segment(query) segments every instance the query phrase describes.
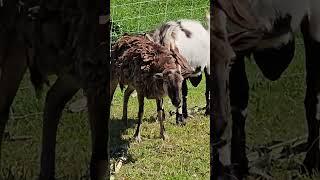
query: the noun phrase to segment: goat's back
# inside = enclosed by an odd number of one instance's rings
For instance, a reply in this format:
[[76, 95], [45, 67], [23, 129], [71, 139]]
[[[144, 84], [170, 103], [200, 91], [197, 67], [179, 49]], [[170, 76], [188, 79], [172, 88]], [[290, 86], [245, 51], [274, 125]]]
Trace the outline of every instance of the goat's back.
[[194, 69], [201, 67], [201, 70], [203, 70], [205, 66], [209, 68], [210, 64], [210, 35], [208, 31], [204, 28], [200, 22], [192, 20], [183, 19], [178, 21], [171, 21], [164, 24], [156, 30], [153, 34], [153, 38], [156, 42], [161, 44], [169, 48], [176, 48], [179, 52], [187, 61]]
[[139, 35], [133, 36], [125, 35], [116, 42], [112, 48], [112, 66], [113, 72], [119, 79], [120, 83], [126, 84], [133, 83], [144, 83], [153, 81], [152, 77], [154, 74], [163, 72], [166, 69], [177, 69], [179, 64], [181, 67], [181, 71], [182, 75], [189, 73], [191, 73], [192, 69], [187, 63], [185, 59], [176, 51], [171, 51], [161, 45], [149, 40], [145, 36]]

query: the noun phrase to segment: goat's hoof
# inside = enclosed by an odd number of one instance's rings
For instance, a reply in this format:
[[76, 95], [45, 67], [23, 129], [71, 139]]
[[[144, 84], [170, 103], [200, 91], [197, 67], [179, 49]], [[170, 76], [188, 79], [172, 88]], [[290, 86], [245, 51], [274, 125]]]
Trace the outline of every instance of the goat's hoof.
[[176, 117], [176, 124], [179, 125], [183, 126], [187, 124], [186, 123], [185, 119], [182, 114], [177, 114]]
[[135, 142], [139, 143], [143, 140], [141, 140], [141, 136], [139, 135], [135, 135], [133, 138]]
[[225, 180], [240, 180], [244, 179], [245, 175], [240, 172], [239, 170], [239, 166], [235, 165], [228, 165], [230, 166], [226, 166], [222, 167], [222, 169], [220, 173], [221, 173], [219, 177], [218, 178], [218, 179]]
[[167, 135], [165, 134], [160, 134], [160, 138], [162, 138], [164, 140], [168, 140], [169, 139]]
[[176, 124], [180, 126], [185, 126], [186, 124], [186, 122], [184, 121], [177, 121]]
[[189, 118], [192, 119], [195, 117], [189, 114], [186, 118], [185, 116], [185, 119]]
[[312, 150], [307, 153], [304, 161], [303, 164], [300, 168], [301, 173], [303, 174], [307, 174], [311, 175], [315, 172], [316, 172], [320, 170], [320, 150], [318, 149], [314, 150]]
[[185, 119], [189, 117], [189, 115], [187, 111], [183, 111], [185, 112], [182, 112], [182, 114]]
[[44, 180], [42, 179], [51, 180], [56, 180], [56, 178], [54, 177], [49, 177], [41, 175], [40, 175], [37, 180]]
[[191, 119], [195, 117], [189, 114], [183, 114], [183, 118], [186, 119], [190, 118]]
[[210, 115], [210, 108], [206, 107], [205, 114], [206, 115]]

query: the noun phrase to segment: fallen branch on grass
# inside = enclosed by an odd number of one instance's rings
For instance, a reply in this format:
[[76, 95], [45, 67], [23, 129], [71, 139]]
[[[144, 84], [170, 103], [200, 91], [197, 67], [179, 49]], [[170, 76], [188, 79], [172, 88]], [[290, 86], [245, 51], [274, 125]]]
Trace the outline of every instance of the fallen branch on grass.
[[33, 137], [24, 135], [22, 136], [12, 136], [9, 132], [5, 132], [4, 135], [4, 141], [24, 141], [32, 139], [32, 138]]
[[249, 174], [254, 175], [256, 175], [262, 177], [266, 179], [272, 179], [272, 178], [269, 173], [267, 172], [271, 170], [272, 162], [279, 161], [285, 159], [289, 159], [294, 158], [294, 157], [306, 152], [307, 148], [307, 136], [302, 136], [286, 141], [275, 141], [266, 145], [263, 145], [255, 148], [251, 148], [250, 152], [248, 153], [249, 167]]

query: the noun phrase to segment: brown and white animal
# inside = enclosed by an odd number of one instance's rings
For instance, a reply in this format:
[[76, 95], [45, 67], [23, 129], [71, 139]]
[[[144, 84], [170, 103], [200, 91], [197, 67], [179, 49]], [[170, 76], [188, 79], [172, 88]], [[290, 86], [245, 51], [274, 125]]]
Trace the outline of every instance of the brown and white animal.
[[[320, 60], [319, 56], [320, 46], [320, 0], [244, 0], [240, 1], [236, 0], [216, 0], [212, 10], [211, 23], [211, 56], [212, 74], [213, 97], [211, 119], [211, 131], [213, 135], [211, 141], [211, 159], [212, 167], [211, 172], [212, 178], [231, 179], [242, 179], [248, 171], [248, 161], [246, 154], [245, 122], [247, 115], [247, 110], [249, 94], [249, 85], [246, 74], [245, 68], [244, 57], [252, 54], [256, 63], [261, 70], [265, 77], [271, 80], [278, 80], [293, 59], [295, 49], [294, 32], [301, 30], [304, 40], [306, 60], [306, 94], [304, 103], [306, 112], [306, 117], [308, 124], [308, 150], [302, 168], [305, 172], [311, 172], [314, 170], [320, 170], [320, 148], [319, 144], [320, 112]], [[219, 152], [215, 152], [217, 148]]]
[[183, 80], [194, 72], [193, 71], [184, 58], [177, 52], [173, 50], [171, 51], [164, 47], [150, 40], [142, 35], [124, 35], [112, 46], [111, 81], [111, 89], [110, 94], [111, 100], [118, 83], [122, 89], [124, 85], [128, 85], [128, 86], [124, 94], [123, 119], [127, 124], [127, 112], [128, 100], [132, 92], [136, 90], [139, 103], [138, 124], [134, 137], [137, 141], [141, 141], [140, 133], [141, 129], [141, 124], [144, 108], [144, 98], [151, 99], [156, 99], [157, 105], [158, 118], [160, 125], [160, 137], [165, 139], [165, 131], [163, 123], [164, 118], [163, 101], [164, 96], [168, 95], [172, 103], [176, 108], [180, 108], [181, 98], [181, 88]]
[[[178, 110], [176, 113], [176, 123], [185, 125], [185, 120], [188, 116], [187, 105], [187, 96], [188, 94], [187, 79], [189, 79], [193, 86], [197, 87], [201, 80], [203, 71], [205, 73], [206, 81], [206, 114], [209, 114], [210, 105], [209, 101], [210, 97], [209, 85], [210, 64], [210, 35], [207, 29], [205, 29], [201, 23], [195, 20], [182, 19], [177, 21], [170, 21], [165, 23], [155, 30], [147, 34], [152, 40], [170, 49], [174, 49], [178, 51], [196, 71], [193, 75], [183, 81], [182, 88], [182, 110]], [[209, 22], [209, 17], [207, 17], [207, 21]]]

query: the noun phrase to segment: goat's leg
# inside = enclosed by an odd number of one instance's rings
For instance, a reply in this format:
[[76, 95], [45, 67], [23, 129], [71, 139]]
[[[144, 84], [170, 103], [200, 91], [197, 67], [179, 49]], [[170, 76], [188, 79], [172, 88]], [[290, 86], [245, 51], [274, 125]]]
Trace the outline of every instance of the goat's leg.
[[[87, 97], [88, 103], [88, 110], [91, 130], [92, 146], [92, 150], [90, 166], [90, 175], [91, 179], [99, 180], [108, 179], [110, 175], [109, 170], [109, 154], [108, 150], [109, 136], [109, 125], [110, 109], [111, 101], [107, 101], [108, 97], [108, 90], [109, 86], [105, 85], [100, 85], [97, 87], [91, 87], [86, 90]], [[113, 97], [109, 97], [110, 99]]]
[[111, 76], [110, 83], [110, 88], [109, 86], [110, 89], [109, 94], [110, 100], [109, 98], [110, 102], [110, 106], [113, 98], [114, 94], [114, 93], [117, 87], [118, 83], [118, 79], [114, 77]]
[[[306, 71], [307, 69], [306, 81], [307, 87], [305, 99], [305, 106], [306, 116], [308, 124], [308, 150], [304, 162], [306, 168], [310, 173], [313, 169], [316, 170], [320, 170], [320, 152], [319, 141], [320, 105], [320, 59], [318, 55], [320, 50], [320, 39], [316, 40], [311, 36], [309, 26], [309, 20], [305, 19], [304, 23], [303, 23], [301, 28], [303, 33], [306, 53]], [[320, 25], [319, 30], [320, 32]]]
[[211, 70], [210, 75], [213, 80], [210, 88], [212, 93], [210, 104], [212, 108], [210, 115], [210, 158], [210, 174], [213, 179], [237, 179], [232, 172], [231, 151], [232, 123], [230, 109], [228, 80], [229, 81], [230, 64], [233, 58], [235, 58], [235, 54], [228, 41], [227, 29], [226, 28], [227, 16], [218, 6], [214, 6], [211, 10], [213, 20], [211, 20], [210, 31], [210, 43], [215, 51], [210, 51], [210, 57], [215, 60], [211, 62]]
[[161, 137], [164, 141], [166, 138], [165, 129], [163, 119], [163, 98], [159, 99], [156, 100], [157, 104], [157, 111], [158, 117], [160, 128], [160, 139]]
[[210, 113], [210, 86], [211, 78], [208, 72], [207, 71], [206, 67], [205, 69], [206, 85], [206, 93], [205, 91], [206, 100], [205, 115], [209, 115]]
[[238, 57], [232, 67], [230, 74], [230, 98], [232, 118], [233, 123], [232, 124], [232, 130], [231, 153], [231, 158], [235, 173], [239, 174], [237, 176], [242, 178], [242, 176], [248, 173], [248, 160], [246, 156], [246, 148], [245, 141], [246, 143], [245, 130], [245, 122], [247, 114], [247, 108], [249, 96], [249, 86], [246, 74], [245, 68], [244, 57]]
[[139, 105], [138, 120], [138, 124], [134, 135], [134, 139], [138, 142], [141, 142], [141, 128], [142, 120], [144, 112], [144, 97], [141, 93], [137, 92], [138, 96]]
[[176, 111], [176, 124], [184, 125], [186, 124], [185, 119], [186, 118], [188, 117], [187, 106], [187, 98], [188, 90], [187, 83], [186, 79], [184, 79], [182, 85], [182, 110], [180, 105], [179, 107], [178, 107]]
[[54, 84], [47, 93], [43, 117], [43, 122], [42, 143], [41, 162], [40, 175], [40, 179], [47, 180], [54, 179], [55, 173], [55, 154], [56, 140], [57, 128], [62, 111], [64, 109], [65, 105], [73, 96], [79, 89], [80, 87], [75, 79], [70, 76], [66, 75], [58, 78]]
[[3, 69], [0, 71], [2, 71], [0, 79], [0, 162], [1, 160], [1, 146], [3, 138], [4, 132], [9, 116], [9, 111], [22, 79], [27, 67], [27, 65], [25, 57], [22, 57], [23, 53], [12, 52], [3, 63], [0, 68]]
[[184, 118], [188, 118], [188, 114], [187, 103], [188, 89], [187, 85], [187, 81], [185, 78], [182, 84], [182, 113]]
[[[107, 98], [108, 104], [108, 111], [110, 114], [112, 102], [114, 94], [118, 84], [118, 79], [114, 77], [111, 74], [110, 76], [110, 84], [109, 84], [110, 86], [106, 87], [110, 89], [107, 89], [107, 94], [110, 96]], [[111, 118], [111, 117], [112, 116], [108, 117]]]
[[134, 90], [135, 89], [129, 86], [128, 87], [127, 89], [126, 89], [124, 93], [123, 108], [123, 115], [122, 120], [125, 124], [127, 127], [128, 123], [127, 112], [128, 107], [128, 103], [130, 96]]

